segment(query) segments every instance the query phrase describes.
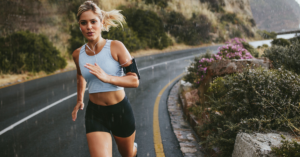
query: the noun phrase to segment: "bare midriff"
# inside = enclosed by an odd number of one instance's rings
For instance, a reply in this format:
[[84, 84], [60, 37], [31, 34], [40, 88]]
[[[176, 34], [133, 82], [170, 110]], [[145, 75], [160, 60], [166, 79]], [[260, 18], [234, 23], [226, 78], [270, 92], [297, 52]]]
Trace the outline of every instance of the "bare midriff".
[[90, 93], [89, 96], [90, 101], [98, 105], [105, 106], [115, 105], [116, 104], [120, 102], [124, 99], [125, 95], [125, 91], [123, 90], [119, 90], [117, 91], [102, 92], [96, 93]]

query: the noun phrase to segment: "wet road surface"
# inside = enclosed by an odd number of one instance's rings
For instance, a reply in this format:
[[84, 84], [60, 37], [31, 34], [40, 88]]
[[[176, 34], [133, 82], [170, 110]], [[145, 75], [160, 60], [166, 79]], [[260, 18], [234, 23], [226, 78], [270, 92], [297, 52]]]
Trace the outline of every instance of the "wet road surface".
[[[77, 120], [73, 122], [71, 117], [71, 113], [76, 103], [76, 73], [74, 69], [73, 71], [58, 74], [26, 82], [0, 89], [0, 157], [7, 157], [87, 157], [89, 154], [85, 132], [84, 118], [86, 106], [84, 110], [78, 112]], [[155, 157], [155, 152], [153, 138], [153, 110], [155, 101], [161, 89], [173, 79], [184, 72], [186, 68], [194, 58], [209, 49], [216, 53], [218, 46], [208, 47], [177, 51], [141, 57], [137, 57], [136, 61], [139, 68], [141, 77], [139, 88], [125, 88], [125, 91], [130, 101], [134, 112], [136, 123], [136, 141], [138, 144], [138, 153], [140, 157]], [[167, 98], [170, 88], [176, 81], [165, 90], [161, 97], [159, 108], [159, 124], [164, 152], [166, 157], [181, 157], [182, 155], [178, 143], [171, 126], [166, 104]], [[115, 142], [113, 142], [113, 157], [120, 157]], [[84, 98], [85, 105], [87, 105], [88, 99], [88, 92], [86, 91]], [[42, 112], [32, 115], [38, 111]]]

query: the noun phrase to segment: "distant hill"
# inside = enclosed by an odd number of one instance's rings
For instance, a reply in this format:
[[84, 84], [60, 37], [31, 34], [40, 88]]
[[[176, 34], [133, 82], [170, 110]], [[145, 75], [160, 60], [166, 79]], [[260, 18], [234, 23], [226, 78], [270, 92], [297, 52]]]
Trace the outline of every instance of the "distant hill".
[[299, 28], [300, 20], [300, 7], [298, 3], [294, 0], [250, 0], [250, 3], [253, 16], [258, 28], [263, 30], [272, 31], [277, 31], [295, 29]]
[[300, 21], [300, 4], [298, 3], [294, 0], [288, 0], [286, 1], [285, 2], [290, 5], [293, 10], [293, 11]]

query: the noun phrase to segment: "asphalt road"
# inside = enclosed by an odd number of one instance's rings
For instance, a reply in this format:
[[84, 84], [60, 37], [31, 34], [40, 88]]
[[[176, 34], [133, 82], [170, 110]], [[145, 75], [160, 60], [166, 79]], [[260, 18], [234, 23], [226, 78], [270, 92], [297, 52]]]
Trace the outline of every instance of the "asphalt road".
[[[71, 118], [71, 113], [76, 103], [76, 96], [70, 96], [76, 92], [76, 73], [75, 70], [58, 74], [22, 83], [12, 86], [0, 89], [0, 157], [88, 157], [89, 153], [85, 133], [84, 116], [86, 111], [79, 111], [77, 120], [74, 123]], [[138, 88], [126, 88], [125, 90], [133, 109], [136, 121], [136, 141], [138, 144], [138, 152], [140, 157], [155, 157], [155, 152], [153, 138], [153, 109], [156, 98], [164, 86], [177, 76], [184, 72], [185, 68], [189, 65], [195, 56], [206, 52], [206, 49], [217, 50], [218, 46], [209, 47], [178, 51], [141, 57], [136, 58], [137, 64], [140, 70], [141, 80]], [[160, 99], [159, 112], [159, 122], [163, 146], [166, 157], [182, 157], [178, 142], [174, 134], [171, 126], [166, 104], [168, 94], [173, 82], [165, 91]], [[113, 141], [113, 157], [120, 157], [115, 143]], [[44, 108], [60, 100], [64, 100], [50, 108]], [[88, 100], [88, 92], [86, 91], [84, 99], [85, 106]], [[42, 109], [45, 110], [29, 118], [28, 116]], [[26, 121], [15, 124], [26, 117], [28, 117]], [[14, 124], [15, 127], [7, 128]]]

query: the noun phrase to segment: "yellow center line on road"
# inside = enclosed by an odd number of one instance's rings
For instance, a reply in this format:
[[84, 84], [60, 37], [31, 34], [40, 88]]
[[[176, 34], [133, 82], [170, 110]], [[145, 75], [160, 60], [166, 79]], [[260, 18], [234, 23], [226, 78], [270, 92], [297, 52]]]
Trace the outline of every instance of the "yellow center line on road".
[[153, 132], [154, 146], [156, 154], [156, 157], [165, 157], [163, 146], [161, 138], [161, 134], [159, 124], [159, 105], [160, 99], [163, 93], [168, 86], [176, 80], [184, 75], [184, 73], [181, 74], [172, 80], [165, 86], [164, 87], [159, 93], [157, 97], [154, 105], [153, 118]]

